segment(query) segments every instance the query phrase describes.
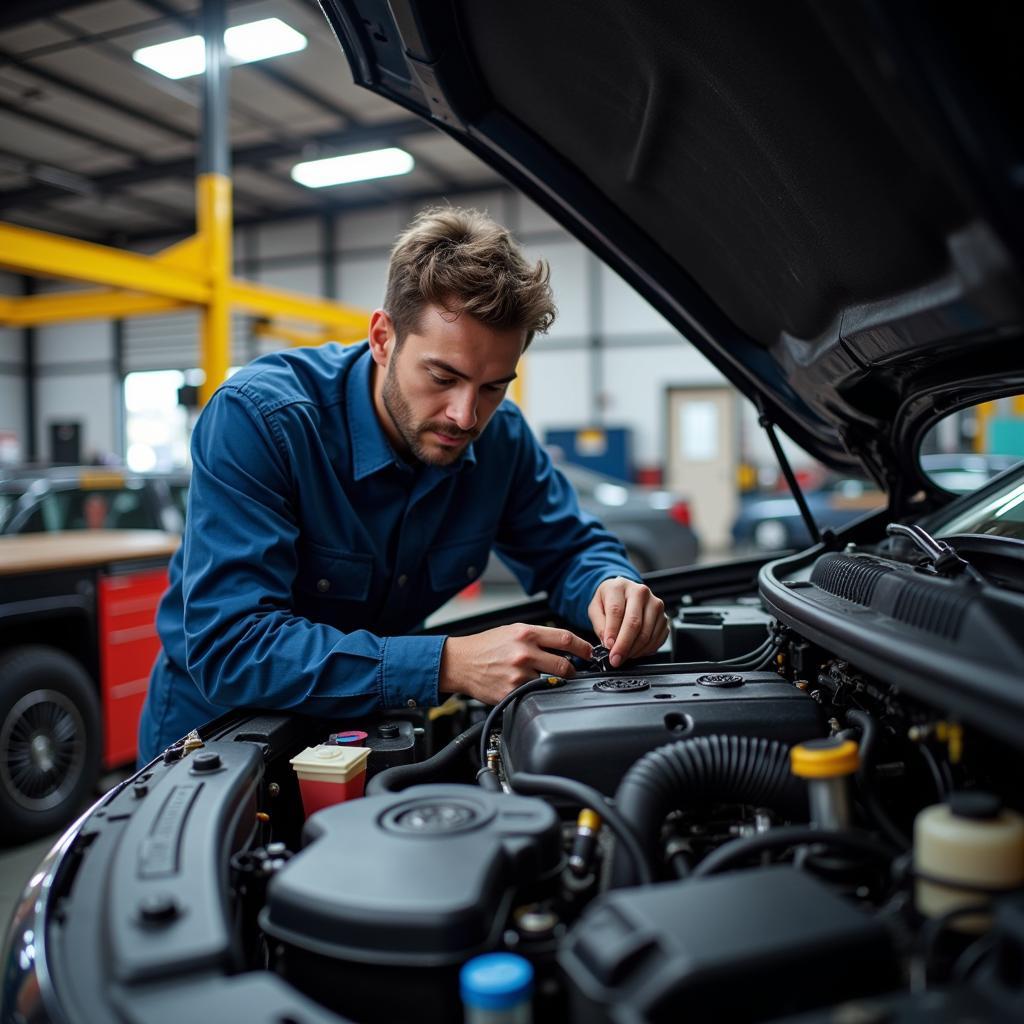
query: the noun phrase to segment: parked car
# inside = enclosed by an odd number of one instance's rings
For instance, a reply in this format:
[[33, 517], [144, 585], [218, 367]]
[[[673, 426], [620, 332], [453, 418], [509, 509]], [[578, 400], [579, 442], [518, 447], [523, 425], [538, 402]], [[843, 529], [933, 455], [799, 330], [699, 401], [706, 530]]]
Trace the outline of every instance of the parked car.
[[[741, 510], [732, 527], [733, 544], [739, 550], [777, 551], [805, 546], [810, 542], [810, 536], [795, 500], [787, 492], [771, 494], [753, 493], [741, 497]], [[869, 511], [885, 507], [885, 495], [874, 483], [861, 477], [833, 475], [827, 477], [821, 485], [803, 492], [812, 517], [820, 529], [837, 529]], [[976, 454], [931, 454], [921, 457], [923, 471], [933, 483], [952, 494], [968, 493], [1017, 463], [1018, 459], [1012, 456]]]
[[[599, 519], [603, 525], [621, 540], [633, 565], [641, 572], [692, 564], [697, 560], [699, 549], [698, 537], [691, 524], [690, 507], [686, 498], [667, 490], [650, 486], [630, 484], [587, 468], [559, 460], [557, 465], [576, 491], [582, 508]], [[480, 581], [486, 586], [519, 586], [510, 569], [493, 552]]]
[[[777, 427], [836, 472], [885, 481], [887, 509], [841, 528], [832, 546], [652, 575], [673, 617], [671, 652], [612, 670], [600, 653], [571, 679], [538, 678], [489, 711], [454, 701], [440, 709], [400, 708], [360, 722], [240, 708], [176, 742], [71, 828], [33, 874], [10, 926], [3, 976], [4, 1021], [137, 1024], [187, 1019], [434, 1024], [483, 1017], [573, 1023], [1019, 1020], [1024, 1003], [1022, 901], [1024, 881], [1024, 687], [1024, 468], [957, 498], [925, 477], [919, 441], [942, 415], [1020, 389], [1024, 376], [1024, 218], [1020, 205], [1021, 123], [1011, 89], [1019, 68], [1020, 13], [1016, 5], [624, 3], [438, 3], [321, 0], [357, 82], [437, 125], [510, 178], [604, 258], [757, 405], [766, 431]], [[362, 772], [334, 785], [339, 804], [307, 809], [292, 763], [313, 745], [313, 764], [369, 762], [366, 796], [357, 796]], [[540, 601], [446, 626], [445, 632], [558, 618]]]
[[[27, 467], [0, 469], [0, 535], [60, 530], [95, 529], [158, 529], [181, 533], [187, 508], [188, 472], [140, 473], [109, 467]], [[685, 499], [664, 489], [629, 484], [572, 464], [558, 464], [577, 491], [584, 509], [596, 516], [623, 541], [636, 567], [642, 572], [695, 562], [699, 543], [690, 523], [690, 507]], [[483, 578], [485, 582], [514, 582], [512, 574], [494, 557]]]
[[181, 534], [183, 529], [189, 476], [184, 472], [142, 474], [114, 467], [96, 466], [22, 466], [0, 468], [0, 535], [91, 529], [157, 529]]
[[642, 572], [692, 564], [697, 560], [699, 549], [698, 539], [691, 525], [690, 505], [684, 497], [661, 488], [626, 483], [571, 463], [559, 463], [559, 468], [566, 476], [578, 495], [583, 509], [593, 514], [622, 541], [635, 567]]

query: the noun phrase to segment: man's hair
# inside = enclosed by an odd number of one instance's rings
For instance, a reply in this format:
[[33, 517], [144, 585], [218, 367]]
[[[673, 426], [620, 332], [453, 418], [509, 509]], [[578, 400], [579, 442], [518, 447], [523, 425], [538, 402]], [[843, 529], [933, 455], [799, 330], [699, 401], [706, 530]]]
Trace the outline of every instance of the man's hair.
[[419, 329], [421, 313], [427, 304], [435, 304], [454, 314], [466, 313], [485, 324], [498, 329], [525, 329], [527, 346], [536, 332], [545, 333], [554, 321], [556, 310], [550, 285], [548, 264], [542, 260], [530, 266], [509, 231], [478, 210], [453, 207], [435, 207], [422, 211], [398, 238], [391, 253], [384, 307], [394, 324], [398, 346], [409, 333]]

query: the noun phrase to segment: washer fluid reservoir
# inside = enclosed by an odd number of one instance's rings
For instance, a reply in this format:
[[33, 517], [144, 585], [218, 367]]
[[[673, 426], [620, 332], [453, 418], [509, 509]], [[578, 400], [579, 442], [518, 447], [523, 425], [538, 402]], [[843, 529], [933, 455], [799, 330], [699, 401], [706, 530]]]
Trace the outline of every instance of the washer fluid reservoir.
[[[936, 917], [955, 909], [989, 904], [991, 894], [1024, 886], [1024, 817], [1012, 810], [1003, 808], [998, 797], [988, 793], [964, 792], [952, 794], [948, 803], [927, 807], [916, 816], [914, 828], [915, 901], [918, 911], [926, 917]], [[949, 927], [966, 932], [979, 932], [988, 928], [989, 914], [976, 914], [953, 919]]]

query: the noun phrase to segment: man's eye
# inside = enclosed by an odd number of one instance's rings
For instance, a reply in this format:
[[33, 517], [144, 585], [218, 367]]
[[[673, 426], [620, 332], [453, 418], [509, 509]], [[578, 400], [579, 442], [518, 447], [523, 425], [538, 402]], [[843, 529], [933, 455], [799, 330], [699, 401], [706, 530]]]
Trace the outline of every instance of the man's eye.
[[508, 387], [508, 382], [503, 383], [485, 385], [487, 390], [493, 393], [502, 393], [506, 391]]
[[448, 386], [455, 383], [454, 379], [440, 377], [434, 374], [430, 374], [429, 376], [434, 383], [440, 386]]

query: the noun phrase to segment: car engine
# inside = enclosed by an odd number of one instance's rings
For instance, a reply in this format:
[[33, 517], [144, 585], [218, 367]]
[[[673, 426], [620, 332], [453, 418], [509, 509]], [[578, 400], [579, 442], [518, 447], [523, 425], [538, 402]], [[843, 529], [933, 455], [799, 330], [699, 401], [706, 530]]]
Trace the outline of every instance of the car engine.
[[[1017, 685], [1021, 592], [915, 570], [884, 547], [871, 550], [804, 554], [763, 568], [755, 590], [751, 566], [690, 572], [668, 596], [674, 609], [670, 641], [658, 656], [612, 670], [600, 651], [570, 679], [546, 677], [525, 685], [492, 710], [460, 699], [428, 712], [412, 709], [370, 721], [340, 723], [273, 713], [233, 715], [176, 746], [101, 804], [78, 831], [46, 896], [47, 957], [61, 963], [61, 1002], [92, 1008], [80, 1019], [153, 1022], [199, 1012], [250, 1021], [448, 1022], [464, 1019], [460, 972], [481, 953], [511, 952], [530, 966], [532, 1020], [654, 1024], [675, 1020], [843, 1021], [1019, 1019], [1024, 1010], [1024, 847], [1016, 705], [1003, 690]], [[306, 746], [353, 743], [369, 748], [366, 793], [306, 814], [291, 760]], [[979, 711], [970, 681], [1006, 699]], [[962, 679], [964, 649], [974, 652], [972, 680]], [[110, 937], [104, 960], [98, 929]]]

